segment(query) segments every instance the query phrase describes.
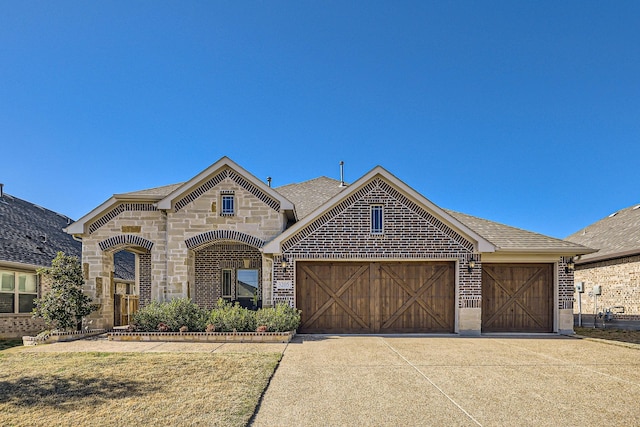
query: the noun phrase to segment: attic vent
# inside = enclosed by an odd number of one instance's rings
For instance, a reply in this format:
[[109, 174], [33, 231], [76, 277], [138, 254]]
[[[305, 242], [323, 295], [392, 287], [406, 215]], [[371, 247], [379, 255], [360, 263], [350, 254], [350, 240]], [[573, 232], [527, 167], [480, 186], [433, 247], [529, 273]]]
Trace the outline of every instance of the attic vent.
[[633, 210], [639, 209], [640, 207], [640, 205], [636, 205], [638, 206], [633, 207]]
[[607, 217], [611, 218], [617, 215], [618, 212], [615, 212], [611, 214]]

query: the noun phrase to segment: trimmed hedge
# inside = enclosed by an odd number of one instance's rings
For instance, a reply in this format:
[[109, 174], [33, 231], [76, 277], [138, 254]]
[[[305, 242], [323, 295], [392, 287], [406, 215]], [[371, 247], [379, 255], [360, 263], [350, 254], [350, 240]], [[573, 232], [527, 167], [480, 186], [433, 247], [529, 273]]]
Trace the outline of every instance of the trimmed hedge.
[[132, 324], [136, 330], [147, 332], [159, 331], [159, 329], [176, 332], [185, 327], [191, 332], [199, 332], [215, 330], [217, 332], [253, 332], [257, 330], [269, 332], [285, 332], [297, 329], [300, 323], [300, 311], [290, 307], [284, 303], [272, 308], [264, 308], [254, 311], [241, 307], [238, 303], [232, 304], [220, 299], [213, 310], [209, 311], [201, 308], [187, 298], [182, 298], [166, 302], [159, 302], [155, 301], [137, 311], [133, 316]]

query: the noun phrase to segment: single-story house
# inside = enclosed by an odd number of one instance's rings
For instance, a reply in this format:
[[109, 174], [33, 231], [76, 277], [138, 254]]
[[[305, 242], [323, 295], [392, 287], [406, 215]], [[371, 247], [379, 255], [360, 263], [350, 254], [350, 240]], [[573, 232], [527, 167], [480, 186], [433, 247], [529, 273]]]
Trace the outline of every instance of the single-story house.
[[[45, 326], [42, 320], [33, 318], [31, 314], [34, 307], [33, 301], [47, 291], [48, 286], [45, 280], [36, 273], [39, 268], [51, 266], [51, 262], [59, 251], [81, 258], [82, 243], [64, 232], [63, 228], [71, 224], [72, 220], [66, 216], [44, 208], [6, 193], [0, 183], [0, 338], [12, 338], [40, 332]], [[133, 255], [123, 252], [116, 255], [116, 263], [115, 280], [120, 287], [134, 284]]]
[[[575, 270], [575, 282], [584, 284], [582, 296], [576, 291], [575, 299], [581, 298], [582, 313], [588, 316], [609, 310], [615, 320], [640, 321], [640, 203], [613, 213], [567, 237], [567, 241], [599, 249], [597, 253], [585, 254], [576, 259]], [[593, 290], [597, 285], [600, 291], [599, 295]], [[576, 315], [578, 312], [578, 303], [574, 307]]]
[[114, 304], [111, 292], [112, 253], [124, 249], [135, 253], [141, 306], [155, 300], [189, 297], [199, 305], [210, 309], [220, 297], [250, 307], [287, 303], [302, 310], [301, 333], [420, 333], [435, 332], [477, 335], [483, 332], [573, 332], [573, 272], [567, 265], [574, 256], [593, 252], [585, 246], [442, 209], [379, 165], [351, 184], [323, 177], [274, 189], [225, 156], [186, 182], [123, 194], [116, 194], [65, 229], [82, 240], [82, 256], [87, 292], [101, 307], [94, 317], [98, 327], [112, 327]]

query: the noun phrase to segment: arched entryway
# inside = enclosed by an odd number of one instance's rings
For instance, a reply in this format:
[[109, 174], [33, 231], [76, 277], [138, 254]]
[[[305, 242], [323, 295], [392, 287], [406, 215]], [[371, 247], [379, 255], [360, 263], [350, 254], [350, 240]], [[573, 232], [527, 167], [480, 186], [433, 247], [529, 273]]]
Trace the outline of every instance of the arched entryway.
[[132, 235], [119, 235], [105, 240], [99, 243], [99, 247], [103, 251], [102, 262], [102, 269], [109, 278], [108, 295], [105, 295], [100, 311], [101, 317], [116, 326], [124, 326], [130, 323], [132, 316], [138, 309], [151, 301], [151, 251], [153, 243], [138, 236]]
[[263, 272], [262, 265], [262, 254], [258, 249], [245, 243], [234, 241], [218, 241], [211, 244], [197, 248], [194, 252], [194, 260], [195, 268], [193, 293], [192, 297], [195, 303], [204, 308], [211, 309], [220, 298], [230, 302], [239, 302], [241, 306], [254, 309], [261, 307], [262, 297], [261, 285]]

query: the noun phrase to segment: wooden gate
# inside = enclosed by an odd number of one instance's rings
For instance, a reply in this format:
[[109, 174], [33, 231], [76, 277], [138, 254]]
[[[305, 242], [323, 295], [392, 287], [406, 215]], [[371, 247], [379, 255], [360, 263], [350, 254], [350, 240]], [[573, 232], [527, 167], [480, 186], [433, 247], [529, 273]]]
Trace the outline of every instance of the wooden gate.
[[455, 321], [455, 289], [454, 264], [450, 262], [417, 262], [395, 263], [345, 262], [297, 262], [296, 289], [297, 305], [302, 311], [301, 333], [398, 333], [453, 332]]
[[553, 264], [483, 264], [482, 281], [482, 332], [553, 332]]
[[120, 326], [129, 325], [131, 322], [133, 314], [137, 313], [139, 302], [139, 295], [114, 294], [114, 326]]

